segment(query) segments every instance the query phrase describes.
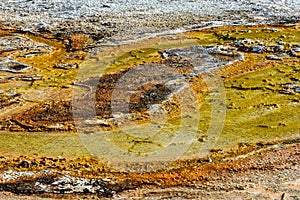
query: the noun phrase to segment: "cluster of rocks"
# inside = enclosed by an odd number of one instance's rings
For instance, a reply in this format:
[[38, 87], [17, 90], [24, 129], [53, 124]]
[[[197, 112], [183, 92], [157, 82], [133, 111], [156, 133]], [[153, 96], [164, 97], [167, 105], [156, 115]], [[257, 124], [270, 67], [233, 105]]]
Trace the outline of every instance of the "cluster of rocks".
[[[222, 56], [227, 57], [227, 60], [236, 61], [241, 60], [239, 61], [244, 61], [244, 55], [240, 52], [237, 50], [239, 49], [232, 46], [228, 45], [230, 46], [216, 45], [218, 46], [210, 46], [206, 47], [206, 51], [207, 50], [209, 54], [219, 57]], [[230, 63], [225, 63], [228, 64]]]
[[0, 191], [9, 191], [15, 193], [27, 194], [38, 193], [70, 194], [95, 194], [108, 197], [113, 195], [118, 192], [124, 189], [124, 188], [116, 183], [117, 179], [111, 178], [96, 179], [92, 178], [84, 178], [76, 177], [68, 175], [69, 172], [60, 173], [50, 170], [44, 170], [39, 172], [27, 171], [20, 171], [8, 170], [0, 173]]
[[38, 55], [50, 53], [53, 49], [53, 47], [49, 46], [46, 44], [35, 41], [31, 39], [20, 34], [7, 34], [1, 37], [0, 38], [0, 71], [4, 71], [14, 73], [22, 73], [26, 71], [29, 69], [34, 68], [31, 66], [23, 63], [16, 60], [16, 59], [20, 57], [24, 57], [26, 58]]
[[278, 40], [277, 45], [264, 45], [263, 42], [259, 41], [260, 40], [242, 39], [244, 40], [240, 40], [234, 41], [231, 45], [237, 48], [235, 49], [241, 52], [252, 53], [262, 54], [260, 53], [272, 53], [271, 55], [267, 55], [266, 58], [270, 60], [284, 60], [282, 59], [288, 56], [291, 57], [300, 57], [300, 44], [297, 45], [287, 44], [285, 42], [279, 41]]
[[289, 83], [282, 85], [282, 89], [281, 87], [280, 93], [285, 94], [289, 94], [291, 95], [296, 93], [300, 93], [300, 86], [298, 86], [298, 85], [294, 83], [295, 84], [291, 83]]
[[114, 191], [107, 191], [107, 189], [105, 186], [105, 182], [109, 182], [111, 180], [109, 179], [100, 180], [98, 179], [89, 179], [85, 178], [73, 177], [67, 175], [59, 178], [53, 182], [47, 185], [45, 182], [41, 181], [36, 181], [35, 186], [40, 188], [41, 190], [46, 192], [63, 193], [91, 193], [104, 194], [110, 192], [110, 193], [114, 193]]
[[238, 40], [233, 42], [235, 43], [231, 44], [239, 50], [239, 51], [253, 53], [262, 53], [272, 49], [266, 49], [266, 47], [261, 41], [257, 40], [248, 39], [244, 39], [242, 40]]

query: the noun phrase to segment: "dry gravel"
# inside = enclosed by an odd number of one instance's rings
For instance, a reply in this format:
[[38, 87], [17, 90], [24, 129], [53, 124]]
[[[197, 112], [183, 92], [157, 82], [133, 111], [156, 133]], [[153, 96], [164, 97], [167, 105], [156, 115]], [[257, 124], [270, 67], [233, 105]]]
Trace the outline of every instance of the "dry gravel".
[[4, 24], [25, 31], [44, 33], [55, 33], [58, 35], [79, 32], [87, 33], [92, 35], [97, 39], [109, 38], [112, 42], [118, 42], [137, 38], [151, 34], [165, 31], [191, 29], [210, 25], [231, 24], [272, 23], [279, 23], [300, 21], [300, 2], [296, 0], [284, 0], [280, 1], [266, 0], [198, 0], [152, 0], [148, 1], [130, 0], [104, 0], [100, 1], [94, 0], [73, 0], [69, 1], [61, 0], [54, 0], [50, 2], [45, 0], [2, 0], [0, 3], [0, 24]]

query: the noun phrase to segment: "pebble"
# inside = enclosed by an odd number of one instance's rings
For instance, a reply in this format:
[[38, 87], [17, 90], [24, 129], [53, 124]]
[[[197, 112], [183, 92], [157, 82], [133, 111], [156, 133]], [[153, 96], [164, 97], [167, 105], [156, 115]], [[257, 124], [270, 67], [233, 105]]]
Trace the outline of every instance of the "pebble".
[[252, 31], [250, 30], [246, 29], [248, 30], [241, 30], [238, 32], [246, 33], [250, 33]]
[[252, 52], [257, 53], [263, 53], [265, 47], [263, 46], [252, 46], [251, 49]]
[[247, 45], [252, 44], [256, 43], [255, 42], [254, 40], [249, 39], [245, 39], [240, 42], [243, 44], [249, 44]]
[[49, 126], [50, 129], [60, 129], [64, 127], [64, 125], [62, 124], [57, 124]]
[[101, 119], [89, 119], [85, 120], [85, 124], [86, 123], [89, 125], [103, 125], [107, 126], [110, 124], [106, 121]]
[[295, 89], [294, 87], [294, 90], [296, 93], [300, 93], [300, 87], [296, 87]]
[[25, 160], [21, 162], [18, 166], [24, 168], [29, 168], [30, 164], [29, 161]]
[[283, 59], [275, 55], [269, 55], [265, 57], [268, 59], [271, 60], [281, 60]]
[[70, 63], [60, 63], [53, 66], [53, 68], [68, 70], [73, 69], [77, 69], [78, 68], [78, 64], [76, 63], [68, 64]]
[[6, 60], [2, 62], [0, 62], [0, 71], [4, 71], [8, 72], [17, 73], [23, 72], [33, 67], [22, 63], [15, 60]]
[[11, 81], [15, 80], [18, 81], [18, 80], [25, 81], [32, 81], [43, 80], [44, 78], [44, 77], [38, 74], [34, 74], [36, 75], [30, 75], [18, 76], [8, 77], [8, 80]]
[[270, 31], [275, 32], [279, 30], [280, 29], [274, 28], [265, 28], [261, 30], [266, 31]]
[[296, 48], [291, 49], [295, 52], [300, 52], [300, 47], [298, 47]]
[[285, 35], [281, 35], [280, 38], [287, 38], [287, 36]]
[[276, 52], [282, 51], [284, 48], [284, 46], [280, 45], [279, 45], [275, 47], [274, 50]]

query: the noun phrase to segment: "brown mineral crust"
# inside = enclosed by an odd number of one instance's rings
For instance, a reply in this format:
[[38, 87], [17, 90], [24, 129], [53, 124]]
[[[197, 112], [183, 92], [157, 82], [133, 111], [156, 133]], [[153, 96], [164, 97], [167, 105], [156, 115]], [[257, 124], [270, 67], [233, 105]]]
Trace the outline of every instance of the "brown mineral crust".
[[169, 67], [173, 68], [178, 73], [184, 75], [182, 74], [187, 74], [192, 72], [194, 68], [194, 66], [187, 60], [179, 56], [170, 56], [170, 57], [161, 61], [161, 63], [167, 65]]
[[[45, 169], [66, 170], [74, 171], [70, 175], [94, 179], [99, 179], [106, 178], [116, 180], [112, 183], [108, 182], [105, 186], [110, 190], [114, 190], [119, 196], [131, 196], [131, 195], [147, 197], [149, 196], [156, 197], [160, 195], [174, 195], [168, 192], [169, 188], [178, 191], [183, 190], [192, 197], [196, 198], [198, 194], [191, 193], [190, 189], [199, 190], [203, 193], [208, 194], [215, 194], [219, 192], [225, 192], [232, 191], [233, 198], [237, 191], [243, 191], [248, 195], [248, 189], [260, 187], [267, 187], [271, 190], [277, 190], [279, 185], [285, 185], [287, 181], [296, 181], [299, 177], [298, 171], [299, 167], [300, 152], [299, 139], [289, 139], [291, 140], [277, 141], [272, 145], [271, 143], [259, 143], [248, 145], [251, 155], [240, 158], [226, 157], [232, 153], [228, 152], [224, 152], [225, 157], [213, 158], [211, 163], [204, 159], [198, 159], [186, 161], [177, 161], [173, 165], [177, 168], [164, 169], [149, 173], [117, 173], [113, 170], [105, 167], [98, 160], [82, 158], [74, 159], [38, 157], [33, 158], [26, 156], [22, 156], [13, 158], [5, 157], [1, 157], [0, 165], [1, 169], [12, 168], [19, 170], [41, 170]], [[39, 188], [35, 187], [35, 181], [48, 180], [50, 184], [57, 176], [61, 176], [60, 172], [52, 175], [47, 175], [30, 177], [26, 177], [12, 181], [0, 184], [1, 190], [8, 191], [18, 194], [26, 194], [30, 188], [30, 194], [47, 195], [56, 198], [67, 198], [67, 195], [60, 196], [52, 193], [40, 193]], [[288, 194], [299, 194], [299, 190], [295, 190], [291, 187], [290, 190], [283, 190]], [[26, 159], [29, 166], [23, 166], [19, 165]], [[161, 189], [165, 189], [167, 193], [156, 193]], [[88, 199], [93, 198], [93, 194], [86, 194]], [[247, 152], [235, 152], [236, 156], [240, 153], [243, 155]], [[218, 154], [221, 152], [213, 152], [209, 155]], [[283, 145], [276, 146], [277, 142]], [[257, 149], [251, 152], [251, 148]], [[75, 172], [79, 169], [80, 173]]]
[[[232, 178], [233, 174], [237, 176], [258, 170], [266, 170], [266, 171], [278, 169], [278, 170], [283, 169], [287, 167], [297, 165], [300, 158], [300, 144], [296, 144], [289, 147], [282, 148], [271, 151], [265, 151], [243, 159], [239, 159], [235, 161], [227, 162], [217, 162], [203, 164], [203, 161], [198, 162], [189, 161], [188, 166], [184, 166], [178, 170], [174, 170], [170, 172], [158, 172], [142, 174], [143, 175], [135, 174], [132, 175], [132, 179], [140, 181], [146, 185], [150, 183], [157, 185], [166, 187], [177, 186], [201, 186], [201, 183], [207, 181], [220, 181]], [[191, 165], [189, 164], [194, 163]]]
[[73, 122], [73, 118], [71, 110], [71, 101], [60, 101], [56, 102], [53, 102], [45, 103], [41, 105], [35, 106], [31, 108], [23, 113], [16, 115], [12, 117], [12, 120], [21, 126], [29, 130], [37, 131], [40, 129], [50, 129], [51, 125], [62, 124], [72, 124]]
[[[37, 131], [51, 130], [50, 125], [62, 124], [73, 125], [72, 101], [67, 101], [61, 100], [59, 101], [46, 102], [33, 107], [22, 113], [13, 116], [11, 120], [26, 129]], [[97, 83], [96, 87], [95, 100], [94, 104], [97, 117], [102, 118], [107, 118], [112, 117], [111, 102], [113, 91], [115, 94], [124, 94], [123, 91], [129, 91], [136, 86], [132, 85], [127, 85], [119, 89], [121, 90], [116, 92], [115, 85], [118, 81], [128, 70], [123, 70], [113, 74], [108, 74], [96, 79], [90, 80], [85, 82], [86, 85]], [[129, 105], [129, 113], [146, 112], [149, 105], [162, 103], [171, 92], [168, 88], [161, 84], [155, 84], [149, 83], [136, 89], [133, 95], [131, 95]], [[126, 102], [123, 95], [121, 95], [120, 100], [125, 104], [118, 104], [114, 111], [125, 112], [124, 114], [128, 114], [126, 108], [125, 110]], [[83, 110], [79, 110], [80, 116], [85, 117], [84, 109], [88, 109], [85, 104]], [[86, 102], [90, 101], [86, 98]], [[119, 98], [119, 96], [115, 97]]]
[[[121, 112], [126, 112], [123, 114], [128, 114], [125, 108], [126, 104], [129, 103], [129, 112], [142, 112], [146, 111], [149, 105], [154, 104], [159, 104], [166, 100], [167, 96], [171, 94], [171, 92], [169, 88], [163, 85], [163, 83], [148, 83], [144, 84], [140, 87], [136, 87], [136, 83], [133, 79], [131, 84], [123, 85], [119, 87], [115, 87], [117, 83], [120, 86], [120, 82], [118, 82], [123, 75], [131, 69], [125, 69], [127, 70], [122, 70], [116, 73], [104, 75], [99, 78], [96, 91], [95, 98], [96, 102], [95, 103], [96, 113], [98, 117], [102, 118], [106, 118], [111, 117], [112, 112], [111, 107], [112, 102], [111, 101], [113, 93], [115, 94], [114, 98], [118, 100], [118, 102], [123, 102], [115, 106], [114, 111]], [[132, 92], [129, 102], [126, 102], [126, 99], [123, 98], [128, 96], [123, 92]], [[182, 68], [179, 65], [178, 68]], [[94, 82], [91, 79], [90, 82]], [[141, 78], [141, 82], [143, 81]]]
[[105, 75], [99, 78], [98, 81], [96, 88], [97, 87], [95, 95], [95, 103], [96, 115], [103, 118], [107, 118], [111, 117], [112, 112], [111, 109], [111, 102], [112, 94], [115, 88], [115, 85], [120, 77], [126, 73], [126, 69], [125, 71], [120, 71], [120, 72], [109, 75]]
[[21, 101], [17, 98], [20, 97], [20, 94], [9, 95], [1, 94], [0, 95], [0, 109], [2, 109], [11, 105], [19, 103]]

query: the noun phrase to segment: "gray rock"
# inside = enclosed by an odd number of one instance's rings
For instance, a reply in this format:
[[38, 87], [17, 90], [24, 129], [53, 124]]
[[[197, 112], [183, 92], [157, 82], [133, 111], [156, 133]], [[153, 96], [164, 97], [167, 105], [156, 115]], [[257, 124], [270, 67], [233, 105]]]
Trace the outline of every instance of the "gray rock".
[[[7, 51], [24, 50], [42, 53], [47, 53], [51, 51], [52, 47], [49, 46], [45, 44], [37, 42], [31, 39], [22, 36], [16, 35], [18, 36], [7, 35], [9, 36], [0, 37], [0, 52], [3, 51]], [[24, 52], [29, 56], [31, 52]]]
[[300, 47], [296, 47], [296, 48], [291, 49], [295, 52], [300, 52]]
[[265, 57], [268, 59], [271, 60], [281, 60], [283, 59], [275, 55], [269, 55]]
[[68, 176], [64, 176], [53, 182], [52, 182], [50, 186], [47, 187], [56, 193], [104, 193], [104, 188], [102, 187], [103, 183], [101, 180], [95, 179], [91, 179], [75, 177]]
[[277, 45], [279, 46], [274, 47], [274, 52], [278, 52], [284, 50], [284, 46], [280, 45]]
[[15, 73], [20, 73], [25, 71], [33, 67], [22, 63], [15, 60], [6, 60], [1, 62], [0, 63], [0, 71], [5, 71]]
[[275, 32], [279, 30], [280, 29], [274, 28], [265, 28], [261, 30], [266, 31], [268, 31]]
[[29, 168], [30, 164], [29, 161], [25, 160], [21, 162], [18, 166], [24, 168]]
[[300, 87], [296, 87], [295, 89], [294, 87], [294, 90], [296, 93], [300, 93]]
[[285, 45], [286, 43], [282, 41], [279, 41], [278, 44], [281, 45]]
[[252, 46], [251, 48], [251, 52], [258, 53], [263, 53], [265, 47], [263, 46]]
[[73, 69], [77, 69], [78, 68], [78, 64], [76, 63], [68, 64], [70, 63], [58, 63], [60, 64], [56, 64], [56, 65], [52, 67], [54, 68], [68, 70]]

